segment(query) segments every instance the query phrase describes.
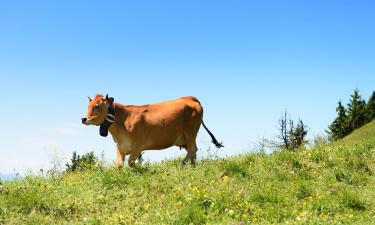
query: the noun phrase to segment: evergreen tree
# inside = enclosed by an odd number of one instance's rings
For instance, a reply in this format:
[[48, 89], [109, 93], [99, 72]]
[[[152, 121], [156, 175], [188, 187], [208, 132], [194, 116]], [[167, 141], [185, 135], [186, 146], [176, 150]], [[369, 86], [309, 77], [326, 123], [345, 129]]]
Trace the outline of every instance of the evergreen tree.
[[364, 125], [367, 121], [365, 111], [366, 113], [366, 103], [362, 98], [359, 93], [359, 89], [356, 89], [352, 95], [350, 101], [348, 105], [348, 123], [350, 130], [351, 131], [352, 131]]
[[295, 150], [302, 146], [304, 146], [307, 142], [305, 139], [305, 138], [307, 134], [307, 129], [305, 125], [301, 119], [299, 119], [299, 120], [296, 127], [290, 131], [291, 145], [291, 149]]
[[329, 127], [329, 131], [328, 132], [330, 136], [331, 139], [336, 140], [340, 139], [344, 137], [348, 134], [350, 133], [350, 129], [348, 125], [348, 118], [345, 107], [343, 105], [341, 101], [339, 101], [338, 106], [335, 111], [339, 114], [338, 115], [337, 117]]
[[375, 120], [375, 90], [370, 97], [367, 103], [366, 108], [366, 116], [367, 122], [371, 122], [374, 118]]

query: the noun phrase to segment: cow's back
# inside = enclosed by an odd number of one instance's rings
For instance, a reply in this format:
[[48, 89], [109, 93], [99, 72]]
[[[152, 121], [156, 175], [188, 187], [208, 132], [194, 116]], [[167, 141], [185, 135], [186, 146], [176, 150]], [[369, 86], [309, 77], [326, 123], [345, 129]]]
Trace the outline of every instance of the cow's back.
[[203, 110], [198, 100], [194, 97], [181, 97], [181, 98], [164, 102], [153, 104], [147, 105], [146, 109], [142, 113], [146, 123], [154, 125], [167, 125], [167, 124], [171, 126], [186, 122], [187, 122], [195, 117], [203, 117]]
[[196, 136], [203, 117], [203, 110], [197, 98], [188, 96], [190, 97], [182, 97], [177, 99], [145, 106], [141, 109], [138, 109], [139, 119], [138, 125], [140, 131], [137, 135], [140, 141], [142, 140], [145, 144], [144, 149], [160, 149], [176, 145], [180, 142], [183, 144], [186, 135]]

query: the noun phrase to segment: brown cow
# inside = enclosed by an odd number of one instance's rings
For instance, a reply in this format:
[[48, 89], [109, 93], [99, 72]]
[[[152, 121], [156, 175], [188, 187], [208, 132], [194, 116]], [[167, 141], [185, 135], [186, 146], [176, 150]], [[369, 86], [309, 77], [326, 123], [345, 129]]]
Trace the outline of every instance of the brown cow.
[[144, 150], [160, 150], [173, 146], [184, 147], [187, 151], [187, 155], [181, 164], [185, 165], [189, 159], [193, 165], [195, 164], [197, 147], [196, 144], [196, 139], [201, 123], [211, 137], [213, 142], [218, 148], [223, 147], [205, 125], [203, 121], [203, 109], [197, 98], [193, 97], [182, 97], [178, 99], [159, 103], [140, 106], [126, 105], [115, 103], [113, 98], [105, 97], [99, 94], [93, 99], [89, 98], [88, 112], [82, 120], [82, 124], [100, 126], [100, 136], [107, 136], [110, 131], [117, 146], [117, 158], [116, 163], [119, 168], [123, 166], [125, 155], [131, 154], [128, 160], [129, 166], [133, 166], [136, 160]]

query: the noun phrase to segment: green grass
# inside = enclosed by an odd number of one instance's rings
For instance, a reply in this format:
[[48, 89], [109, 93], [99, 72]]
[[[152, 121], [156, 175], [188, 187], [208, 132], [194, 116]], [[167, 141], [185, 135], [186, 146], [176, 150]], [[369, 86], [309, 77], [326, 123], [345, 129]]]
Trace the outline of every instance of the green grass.
[[319, 145], [310, 150], [303, 150], [296, 152], [278, 152], [268, 155], [254, 153], [225, 159], [199, 161], [196, 167], [180, 167], [180, 160], [173, 160], [153, 165], [143, 165], [141, 169], [135, 170], [127, 168], [120, 171], [114, 168], [99, 169], [86, 172], [78, 172], [47, 178], [31, 176], [21, 180], [4, 183], [0, 195], [0, 224], [375, 224], [375, 133], [370, 132], [374, 130], [375, 122], [360, 130], [354, 133], [344, 141], [326, 145]]
[[344, 142], [349, 143], [357, 143], [369, 140], [374, 139], [375, 133], [375, 120], [372, 121], [361, 128], [352, 132], [353, 133], [343, 139]]

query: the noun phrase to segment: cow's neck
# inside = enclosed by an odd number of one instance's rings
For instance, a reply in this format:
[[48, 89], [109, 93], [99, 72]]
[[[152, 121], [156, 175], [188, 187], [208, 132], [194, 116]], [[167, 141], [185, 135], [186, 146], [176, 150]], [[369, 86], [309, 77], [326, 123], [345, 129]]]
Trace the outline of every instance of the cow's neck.
[[129, 113], [125, 107], [125, 106], [118, 103], [114, 103], [115, 105], [115, 117], [114, 122], [108, 129], [112, 136], [115, 138], [119, 135], [121, 130], [125, 130], [124, 123]]

